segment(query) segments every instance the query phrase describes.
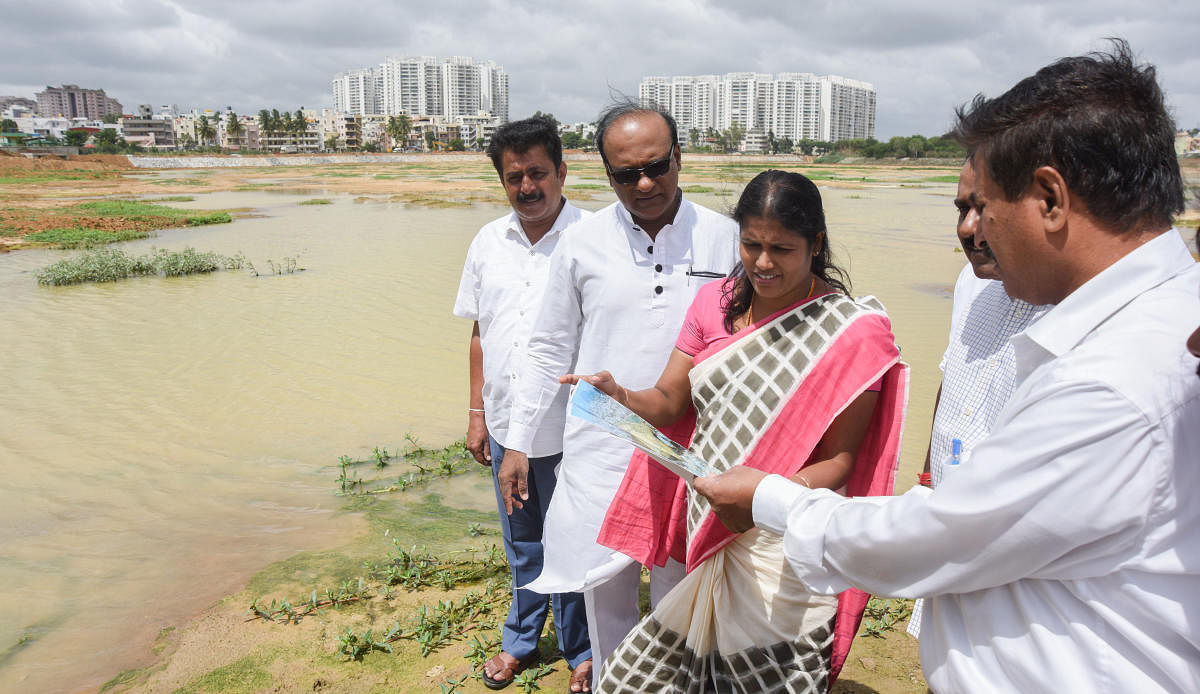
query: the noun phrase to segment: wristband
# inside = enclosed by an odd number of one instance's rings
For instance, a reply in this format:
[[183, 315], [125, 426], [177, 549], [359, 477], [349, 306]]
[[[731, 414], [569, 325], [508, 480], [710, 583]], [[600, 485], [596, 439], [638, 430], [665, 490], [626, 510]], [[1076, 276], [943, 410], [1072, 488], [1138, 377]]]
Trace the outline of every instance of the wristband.
[[931, 473], [924, 472], [926, 473], [918, 473], [918, 483], [923, 486], [932, 487], [931, 477]]

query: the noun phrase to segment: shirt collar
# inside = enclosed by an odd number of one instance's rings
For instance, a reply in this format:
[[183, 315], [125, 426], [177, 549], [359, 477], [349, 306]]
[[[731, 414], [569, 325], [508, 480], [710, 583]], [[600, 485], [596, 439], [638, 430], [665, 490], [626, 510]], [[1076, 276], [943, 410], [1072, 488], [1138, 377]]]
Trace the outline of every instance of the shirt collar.
[[1098, 326], [1138, 296], [1193, 266], [1195, 262], [1177, 231], [1171, 229], [1137, 248], [1089, 280], [1048, 311], [1043, 317], [1012, 339], [1019, 359], [1023, 351], [1029, 359], [1028, 350], [1035, 346], [1054, 357], [1061, 356], [1075, 347]]
[[[680, 225], [688, 225], [689, 221], [695, 217], [695, 213], [687, 199], [680, 193], [680, 203], [673, 219], [662, 228], [659, 233], [666, 231]], [[637, 229], [645, 232], [633, 219], [631, 214], [619, 200], [616, 204], [618, 217], [628, 230]]]
[[[562, 207], [552, 226], [539, 241], [560, 232], [576, 220], [577, 215], [575, 209], [567, 199], [562, 197]], [[525, 234], [518, 215], [514, 211], [509, 214], [505, 228], [506, 234], [517, 237], [528, 245], [528, 238]]]

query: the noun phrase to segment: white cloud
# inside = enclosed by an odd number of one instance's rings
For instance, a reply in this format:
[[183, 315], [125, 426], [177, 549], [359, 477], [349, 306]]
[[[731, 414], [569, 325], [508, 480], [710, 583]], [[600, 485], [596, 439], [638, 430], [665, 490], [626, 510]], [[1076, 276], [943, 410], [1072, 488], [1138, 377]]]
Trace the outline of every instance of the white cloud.
[[838, 74], [873, 83], [879, 92], [877, 135], [942, 133], [952, 121], [953, 108], [980, 92], [993, 96], [1055, 58], [1103, 48], [1103, 36], [1126, 36], [1144, 59], [1154, 64], [1182, 127], [1200, 127], [1200, 61], [1193, 47], [1200, 28], [1200, 4], [1171, 0], [1132, 6], [1118, 0], [967, 3], [933, 0], [910, 3], [778, 2], [774, 0], [623, 0], [528, 4], [506, 0], [421, 3], [368, 0], [351, 4], [303, 0], [256, 2], [233, 0], [62, 0], [53, 4], [15, 0], [0, 31], [0, 94], [31, 96], [46, 85], [65, 82], [104, 88], [130, 109], [139, 102], [215, 108], [231, 105], [241, 113], [267, 108], [317, 107], [331, 103], [329, 80], [341, 70], [377, 63], [390, 54], [467, 55], [504, 64], [511, 78], [511, 114], [517, 118], [541, 109], [569, 121], [590, 120], [609, 98], [610, 88], [633, 94], [644, 75], [801, 71]]

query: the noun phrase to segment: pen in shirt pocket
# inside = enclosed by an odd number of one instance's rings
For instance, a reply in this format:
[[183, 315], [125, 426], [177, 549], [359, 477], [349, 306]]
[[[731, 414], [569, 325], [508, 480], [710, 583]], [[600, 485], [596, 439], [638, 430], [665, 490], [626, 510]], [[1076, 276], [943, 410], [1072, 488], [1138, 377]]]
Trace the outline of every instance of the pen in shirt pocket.
[[689, 285], [692, 277], [717, 279], [718, 278], [725, 278], [728, 274], [712, 271], [694, 270], [692, 265], [689, 264], [686, 274], [688, 276]]

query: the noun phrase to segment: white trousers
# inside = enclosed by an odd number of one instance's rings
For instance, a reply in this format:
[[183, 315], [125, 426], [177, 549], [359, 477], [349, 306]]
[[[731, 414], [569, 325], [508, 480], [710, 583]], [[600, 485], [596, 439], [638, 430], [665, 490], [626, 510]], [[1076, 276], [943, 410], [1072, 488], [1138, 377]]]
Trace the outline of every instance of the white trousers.
[[[633, 563], [600, 585], [583, 593], [593, 660], [592, 675], [592, 687], [597, 689], [605, 661], [640, 620], [638, 605], [639, 588], [641, 579], [641, 564]], [[669, 558], [664, 567], [654, 567], [650, 574], [650, 601], [652, 609], [685, 575], [684, 564]]]

